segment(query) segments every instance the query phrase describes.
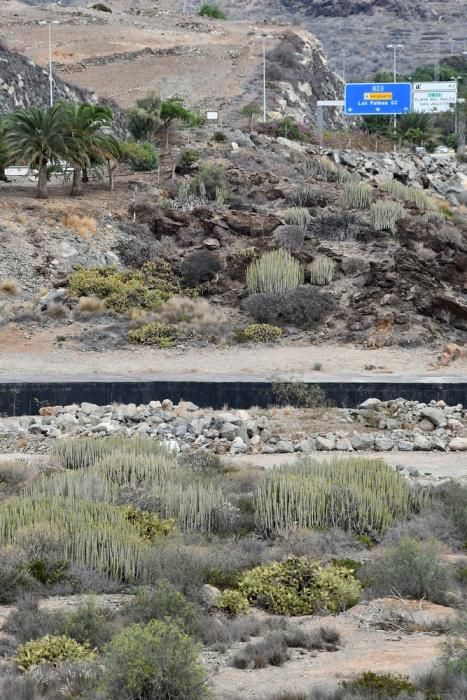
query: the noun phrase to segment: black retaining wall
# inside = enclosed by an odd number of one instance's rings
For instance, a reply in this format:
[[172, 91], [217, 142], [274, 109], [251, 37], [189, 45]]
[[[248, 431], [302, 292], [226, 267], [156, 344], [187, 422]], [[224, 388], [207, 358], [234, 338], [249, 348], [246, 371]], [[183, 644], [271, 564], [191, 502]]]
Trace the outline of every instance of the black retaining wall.
[[[227, 406], [233, 409], [247, 409], [253, 406], [265, 407], [276, 404], [271, 383], [266, 381], [212, 381], [138, 380], [128, 381], [112, 380], [90, 381], [67, 381], [28, 382], [0, 382], [0, 416], [36, 415], [40, 407], [47, 405], [66, 405], [86, 401], [101, 405], [116, 403], [148, 403], [152, 400], [170, 399], [175, 403], [182, 399], [193, 402], [203, 408], [211, 407], [217, 409]], [[384, 400], [403, 398], [427, 403], [432, 400], [444, 400], [448, 405], [465, 404], [467, 397], [467, 380], [456, 382], [401, 382], [395, 381], [373, 382], [344, 381], [312, 383], [319, 385], [329, 400], [339, 407], [356, 407], [367, 398], [374, 397]]]

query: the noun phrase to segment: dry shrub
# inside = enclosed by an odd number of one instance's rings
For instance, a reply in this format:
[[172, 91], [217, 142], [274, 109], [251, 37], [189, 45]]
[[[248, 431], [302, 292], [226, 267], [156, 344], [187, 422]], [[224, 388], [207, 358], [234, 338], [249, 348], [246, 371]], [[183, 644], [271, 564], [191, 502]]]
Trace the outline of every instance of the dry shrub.
[[33, 478], [37, 474], [37, 470], [31, 465], [21, 460], [12, 459], [10, 460], [0, 462], [0, 483], [4, 483], [13, 486], [18, 485]]
[[89, 238], [97, 232], [97, 223], [93, 217], [83, 216], [76, 214], [70, 214], [65, 217], [63, 222], [66, 227], [72, 230], [85, 239]]
[[11, 279], [6, 279], [1, 281], [0, 282], [0, 290], [11, 296], [16, 296], [19, 292], [19, 285], [15, 280]]
[[45, 313], [49, 318], [56, 319], [63, 319], [68, 317], [69, 310], [64, 304], [60, 303], [52, 302], [47, 308]]
[[436, 253], [432, 249], [425, 247], [423, 243], [419, 241], [414, 244], [414, 250], [417, 257], [420, 261], [428, 262], [436, 258]]
[[180, 296], [174, 296], [164, 303], [157, 315], [157, 319], [165, 323], [176, 325], [204, 338], [218, 339], [229, 333], [232, 329], [232, 324], [223, 311], [213, 306], [208, 300], [201, 298], [192, 299], [192, 298]]
[[78, 309], [79, 313], [85, 313], [91, 315], [100, 315], [105, 313], [105, 306], [103, 301], [96, 297], [93, 296], [89, 297], [81, 297], [79, 302]]

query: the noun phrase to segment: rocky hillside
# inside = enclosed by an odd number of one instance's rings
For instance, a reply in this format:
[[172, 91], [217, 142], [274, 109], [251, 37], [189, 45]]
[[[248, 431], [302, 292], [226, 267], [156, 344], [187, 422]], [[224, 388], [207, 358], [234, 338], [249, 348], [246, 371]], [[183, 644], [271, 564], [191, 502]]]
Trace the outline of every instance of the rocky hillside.
[[299, 12], [312, 17], [324, 16], [341, 18], [356, 14], [372, 14], [376, 11], [383, 9], [400, 17], [410, 17], [427, 18], [435, 12], [428, 7], [430, 3], [425, 0], [280, 0], [285, 9], [292, 12]]
[[[0, 80], [0, 113], [7, 113], [19, 108], [34, 106], [47, 106], [49, 99], [49, 82], [48, 71], [19, 54], [9, 51], [4, 47], [0, 46], [0, 63], [1, 67]], [[54, 87], [55, 100], [69, 100], [84, 101], [93, 98], [89, 92], [68, 84], [57, 77]]]

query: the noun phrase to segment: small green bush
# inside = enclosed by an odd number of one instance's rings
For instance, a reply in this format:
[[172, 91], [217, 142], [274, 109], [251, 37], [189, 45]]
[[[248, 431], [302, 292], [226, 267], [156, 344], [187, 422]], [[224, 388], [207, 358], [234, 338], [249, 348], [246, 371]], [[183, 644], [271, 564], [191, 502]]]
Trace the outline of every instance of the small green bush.
[[249, 608], [249, 602], [247, 596], [236, 590], [226, 589], [215, 602], [216, 608], [230, 615], [239, 615], [247, 612]]
[[299, 206], [294, 206], [280, 211], [279, 214], [286, 224], [292, 225], [296, 225], [304, 229], [305, 229], [310, 222], [312, 217], [307, 208]]
[[219, 131], [218, 131], [214, 133], [214, 141], [218, 143], [224, 143], [226, 140], [226, 136], [223, 132]]
[[140, 142], [136, 143], [132, 142], [123, 143], [124, 162], [128, 164], [131, 169], [137, 172], [151, 171], [157, 168], [159, 162], [157, 153], [153, 144], [148, 142]]
[[307, 615], [319, 610], [327, 610], [334, 613], [356, 604], [362, 587], [348, 568], [331, 565], [324, 567], [304, 557], [291, 556], [284, 561], [257, 567], [241, 575], [237, 589], [250, 601], [276, 614], [285, 615]]
[[152, 700], [201, 700], [208, 697], [203, 669], [197, 662], [199, 648], [190, 637], [180, 630], [176, 624], [158, 620], [152, 620], [146, 625], [134, 624], [117, 634], [106, 647], [103, 659], [104, 671], [103, 687], [107, 697]]
[[205, 2], [203, 4], [198, 12], [198, 15], [208, 17], [212, 19], [224, 20], [228, 19], [225, 14], [215, 3], [211, 3]]
[[359, 576], [366, 582], [376, 596], [383, 596], [396, 594], [401, 596], [428, 600], [435, 603], [444, 604], [449, 603], [449, 592], [453, 589], [454, 579], [453, 572], [449, 564], [443, 561], [440, 544], [434, 540], [419, 542], [404, 536], [396, 546], [385, 551], [381, 556], [366, 563], [359, 572]]
[[167, 535], [174, 531], [176, 527], [176, 523], [175, 519], [171, 519], [163, 520], [159, 518], [157, 514], [137, 509], [133, 506], [130, 505], [121, 507], [127, 520], [135, 526], [141, 539], [146, 542], [154, 542], [158, 537]]
[[155, 345], [160, 348], [168, 348], [173, 346], [177, 338], [177, 331], [176, 327], [159, 321], [154, 321], [142, 325], [135, 329], [128, 332], [128, 338], [130, 342], [140, 344], [151, 345]]
[[386, 700], [388, 698], [397, 698], [400, 694], [404, 693], [409, 696], [415, 695], [417, 689], [415, 685], [409, 681], [408, 677], [391, 674], [378, 674], [371, 672], [364, 672], [361, 677], [353, 681], [342, 683], [344, 688], [352, 692], [364, 694], [376, 699]]
[[185, 596], [166, 580], [160, 580], [151, 588], [144, 588], [137, 591], [135, 597], [121, 609], [121, 615], [127, 624], [147, 624], [152, 620], [169, 620], [176, 623], [182, 630], [189, 634], [195, 630], [197, 622], [196, 610], [194, 605], [186, 600]]
[[181, 155], [180, 160], [181, 165], [186, 166], [190, 166], [199, 160], [199, 152], [193, 149], [188, 148], [183, 151]]
[[96, 3], [92, 5], [90, 9], [94, 9], [94, 10], [103, 12], [112, 13], [112, 9], [104, 4], [102, 3]]
[[32, 667], [47, 662], [54, 664], [63, 661], [89, 661], [95, 657], [94, 651], [86, 644], [80, 644], [75, 640], [63, 635], [47, 635], [39, 639], [28, 642], [19, 646], [16, 653], [15, 660], [21, 670], [27, 670]]
[[237, 339], [241, 342], [258, 342], [269, 343], [278, 340], [283, 334], [282, 329], [277, 326], [266, 324], [250, 324], [237, 333]]
[[145, 263], [138, 271], [118, 271], [115, 267], [95, 268], [78, 268], [69, 276], [69, 296], [74, 297], [95, 296], [103, 300], [106, 307], [118, 313], [124, 313], [133, 308], [140, 308], [152, 311], [158, 310], [163, 302], [181, 291], [180, 285], [169, 264], [163, 261]]

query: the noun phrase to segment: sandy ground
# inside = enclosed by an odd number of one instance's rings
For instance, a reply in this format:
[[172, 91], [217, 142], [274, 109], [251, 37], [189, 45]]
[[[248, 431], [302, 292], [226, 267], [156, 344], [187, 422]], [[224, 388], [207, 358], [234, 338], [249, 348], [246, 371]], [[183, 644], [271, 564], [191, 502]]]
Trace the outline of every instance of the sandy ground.
[[[401, 375], [409, 374], [434, 376], [467, 375], [467, 362], [460, 360], [441, 370], [435, 366], [440, 349], [428, 348], [405, 349], [398, 347], [371, 349], [358, 346], [332, 344], [218, 348], [214, 347], [161, 350], [149, 348], [126, 349], [118, 351], [105, 352], [81, 351], [71, 348], [56, 346], [56, 336], [62, 334], [62, 329], [39, 330], [34, 332], [6, 326], [0, 330], [0, 380], [27, 375], [74, 375], [85, 374], [122, 376], [198, 374], [209, 375], [248, 375], [268, 378], [296, 375], [313, 380], [323, 379], [323, 375], [356, 373], [370, 377], [376, 374]], [[313, 370], [316, 363], [322, 367], [320, 371]], [[65, 327], [64, 332], [72, 333], [72, 329]]]

